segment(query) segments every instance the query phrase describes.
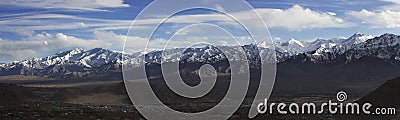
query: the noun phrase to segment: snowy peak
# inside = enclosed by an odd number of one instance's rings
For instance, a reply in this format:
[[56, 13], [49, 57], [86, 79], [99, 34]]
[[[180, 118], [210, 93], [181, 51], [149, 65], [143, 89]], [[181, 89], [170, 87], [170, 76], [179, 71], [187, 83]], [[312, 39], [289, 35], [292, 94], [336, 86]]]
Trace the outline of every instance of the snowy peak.
[[352, 44], [359, 44], [364, 42], [370, 39], [375, 38], [371, 35], [366, 35], [358, 32], [356, 33], [347, 39], [344, 43], [345, 44], [351, 45]]
[[[272, 45], [265, 43], [240, 46], [208, 46], [188, 48], [179, 48], [169, 49], [162, 51], [152, 51], [145, 53], [140, 52], [131, 55], [123, 54], [131, 58], [125, 61], [122, 60], [122, 53], [100, 48], [85, 50], [79, 48], [42, 58], [35, 58], [19, 62], [17, 61], [6, 64], [0, 64], [0, 76], [5, 71], [14, 74], [31, 74], [39, 75], [57, 73], [61, 68], [64, 72], [61, 73], [80, 72], [85, 73], [89, 70], [96, 70], [102, 68], [112, 68], [121, 64], [122, 62], [131, 64], [136, 66], [145, 65], [148, 63], [179, 62], [183, 61], [188, 62], [207, 62], [212, 63], [224, 60], [228, 57], [237, 60], [247, 59], [256, 61], [260, 58], [267, 58], [274, 45], [276, 58], [280, 63], [290, 59], [296, 62], [303, 61], [322, 62], [349, 61], [358, 59], [364, 56], [375, 57], [386, 59], [400, 59], [400, 36], [392, 34], [385, 34], [374, 38], [371, 36], [357, 33], [348, 38], [320, 39], [313, 41], [300, 41], [293, 39], [283, 42], [277, 42]], [[243, 49], [247, 56], [241, 56], [238, 53]], [[183, 49], [185, 53], [180, 53]], [[223, 51], [227, 51], [225, 55]]]
[[80, 56], [79, 59], [76, 59], [81, 63], [87, 67], [99, 67], [105, 64], [111, 63], [114, 62], [122, 61], [121, 54], [122, 53], [119, 53], [112, 51], [100, 48], [96, 48], [88, 51], [84, 51], [82, 55], [78, 55]]
[[86, 50], [79, 48], [65, 52], [61, 52], [57, 54], [43, 58], [34, 58], [30, 60], [26, 60], [19, 63], [23, 65], [24, 66], [30, 68], [38, 69], [42, 69], [51, 66], [59, 64], [62, 64], [75, 63], [82, 66], [90, 68], [102, 66], [103, 65], [112, 62], [116, 62], [121, 60], [121, 53], [119, 53], [104, 49], [100, 48], [96, 48], [91, 50]]
[[369, 48], [390, 47], [395, 46], [400, 44], [400, 36], [392, 34], [389, 34], [387, 33], [385, 34], [366, 41], [365, 43], [358, 45], [358, 48]]
[[306, 47], [309, 47], [304, 44], [308, 44], [306, 42], [302, 42], [294, 39], [291, 39], [286, 42], [279, 42], [275, 43], [275, 49], [278, 51], [276, 52], [285, 53], [289, 54], [284, 56], [286, 56], [290, 55], [289, 56], [298, 54], [299, 53], [306, 52], [308, 48]]
[[263, 42], [257, 45], [257, 46], [261, 48], [269, 48], [270, 46], [270, 44], [266, 42]]
[[320, 63], [333, 62], [343, 62], [347, 63], [352, 61], [357, 60], [363, 57], [372, 57], [389, 60], [400, 60], [400, 36], [392, 34], [385, 34], [378, 37], [373, 38], [372, 36], [358, 33], [350, 37], [345, 41], [341, 43], [327, 44], [323, 45], [315, 51], [308, 53], [303, 53], [302, 56], [290, 56], [296, 59], [293, 61], [308, 61], [316, 63], [316, 62]]
[[290, 39], [287, 43], [288, 46], [295, 47], [306, 47], [303, 45], [304, 44], [299, 41], [292, 38], [293, 39]]

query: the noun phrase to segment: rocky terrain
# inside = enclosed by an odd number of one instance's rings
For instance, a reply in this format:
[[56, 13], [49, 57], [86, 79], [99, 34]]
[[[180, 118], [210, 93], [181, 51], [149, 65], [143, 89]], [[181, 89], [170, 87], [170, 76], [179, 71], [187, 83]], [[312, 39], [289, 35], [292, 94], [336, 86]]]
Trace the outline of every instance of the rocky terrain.
[[[119, 71], [122, 63], [138, 65], [144, 65], [144, 63], [155, 63], [168, 62], [175, 62], [179, 61], [194, 62], [205, 61], [214, 62], [223, 61], [227, 58], [222, 51], [227, 51], [227, 53], [235, 53], [242, 49], [246, 52], [247, 58], [242, 58], [239, 56], [232, 56], [237, 60], [249, 59], [251, 61], [258, 61], [257, 59], [266, 58], [272, 59], [278, 63], [289, 61], [298, 63], [303, 62], [318, 63], [322, 64], [331, 63], [350, 63], [364, 57], [373, 57], [388, 60], [400, 60], [399, 46], [400, 36], [392, 34], [386, 34], [376, 37], [357, 33], [348, 38], [318, 39], [312, 42], [306, 41], [299, 41], [292, 39], [286, 42], [278, 42], [273, 44], [273, 46], [263, 43], [255, 45], [245, 45], [240, 47], [228, 46], [206, 46], [202, 48], [188, 48], [183, 55], [176, 53], [183, 48], [170, 49], [163, 51], [153, 51], [145, 54], [142, 52], [130, 54], [124, 54], [114, 51], [98, 48], [90, 50], [76, 49], [59, 53], [42, 58], [35, 58], [28, 60], [16, 61], [9, 63], [0, 63], [0, 76], [15, 75], [25, 75], [40, 76], [57, 78], [85, 77], [91, 74]], [[276, 55], [271, 55], [273, 49]], [[123, 60], [123, 56], [128, 59]]]
[[[243, 50], [246, 54], [246, 58], [240, 57], [233, 57], [234, 61], [246, 59], [250, 61], [252, 87], [256, 86], [260, 78], [259, 63], [264, 57], [277, 63], [277, 74], [271, 101], [280, 101], [284, 100], [298, 102], [333, 99], [338, 91], [343, 90], [352, 95], [354, 100], [363, 97], [361, 101], [373, 101], [379, 104], [389, 103], [398, 106], [396, 97], [397, 87], [396, 77], [400, 76], [400, 36], [392, 34], [386, 34], [374, 37], [357, 33], [347, 38], [318, 39], [314, 41], [299, 41], [292, 39], [286, 42], [276, 42], [273, 46], [262, 43], [256, 45], [230, 46], [208, 46], [185, 49], [183, 55], [176, 52], [184, 49], [180, 48], [162, 51], [153, 51], [146, 54], [142, 53], [126, 54], [100, 48], [88, 50], [78, 49], [62, 52], [46, 57], [0, 64], [0, 82], [5, 84], [0, 84], [0, 92], [2, 96], [0, 100], [0, 113], [2, 118], [35, 119], [49, 118], [60, 119], [116, 119], [133, 119], [142, 118], [130, 102], [124, 87], [122, 73], [122, 64], [126, 63], [136, 66], [146, 66], [153, 89], [159, 97], [164, 99], [164, 103], [170, 103], [170, 107], [188, 112], [199, 111], [214, 106], [224, 93], [229, 83], [229, 65], [226, 56], [222, 51], [226, 50], [233, 53]], [[218, 72], [228, 73], [218, 77], [218, 86], [210, 96], [187, 104], [185, 99], [179, 99], [168, 89], [162, 79], [160, 66], [162, 62], [180, 62], [181, 75], [187, 83], [195, 85], [199, 80], [196, 72], [202, 64], [212, 64]], [[340, 116], [318, 115], [320, 116], [296, 115], [285, 116], [277, 115], [266, 115], [258, 118], [295, 119], [333, 119]], [[246, 104], [252, 103], [250, 94], [244, 104], [231, 119], [237, 119], [246, 117]], [[271, 55], [273, 49], [276, 54]], [[388, 103], [386, 99], [392, 99]], [[254, 92], [251, 88], [249, 93]]]

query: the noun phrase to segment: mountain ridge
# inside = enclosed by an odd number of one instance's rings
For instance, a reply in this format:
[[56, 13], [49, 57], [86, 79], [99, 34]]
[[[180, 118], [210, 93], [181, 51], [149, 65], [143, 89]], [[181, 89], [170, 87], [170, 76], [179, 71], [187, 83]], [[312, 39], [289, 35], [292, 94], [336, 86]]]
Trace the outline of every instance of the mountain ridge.
[[[50, 77], [65, 76], [66, 74], [75, 77], [81, 77], [90, 74], [94, 71], [97, 73], [106, 72], [109, 70], [119, 70], [123, 62], [134, 64], [140, 66], [143, 60], [147, 63], [161, 63], [164, 53], [164, 60], [172, 62], [176, 62], [184, 60], [186, 62], [216, 62], [226, 60], [226, 56], [218, 49], [220, 48], [232, 53], [239, 52], [241, 47], [246, 53], [246, 57], [252, 61], [257, 61], [261, 58], [265, 58], [270, 53], [271, 47], [266, 44], [261, 44], [257, 45], [246, 45], [238, 47], [231, 47], [223, 46], [219, 47], [211, 46], [206, 46], [202, 48], [194, 48], [186, 49], [183, 55], [176, 52], [184, 48], [169, 49], [164, 51], [153, 51], [146, 53], [135, 53], [131, 55], [126, 54], [101, 48], [96, 48], [89, 50], [78, 48], [41, 58], [34, 58], [29, 60], [17, 61], [9, 63], [0, 64], [0, 76], [13, 75], [32, 75]], [[348, 63], [365, 56], [370, 57], [375, 57], [383, 59], [400, 60], [400, 36], [392, 34], [386, 34], [376, 37], [359, 33], [356, 33], [348, 38], [318, 39], [314, 41], [300, 41], [293, 39], [286, 42], [278, 42], [274, 43], [276, 59], [277, 63], [288, 61], [295, 62], [326, 63]], [[123, 61], [122, 56], [133, 58], [128, 61]], [[246, 59], [234, 55], [234, 59]]]

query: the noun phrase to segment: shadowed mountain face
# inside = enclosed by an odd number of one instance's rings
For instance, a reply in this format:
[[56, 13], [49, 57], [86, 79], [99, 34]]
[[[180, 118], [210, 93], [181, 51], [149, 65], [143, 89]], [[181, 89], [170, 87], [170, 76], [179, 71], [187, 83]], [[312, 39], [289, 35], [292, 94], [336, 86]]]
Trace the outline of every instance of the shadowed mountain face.
[[[339, 63], [325, 63], [327, 64], [301, 62], [297, 63], [287, 61], [287, 62], [278, 63], [275, 83], [273, 92], [276, 94], [291, 95], [299, 95], [326, 94], [333, 95], [340, 91], [346, 91], [354, 97], [361, 97], [376, 89], [387, 80], [400, 76], [400, 65], [397, 61], [389, 60], [385, 60], [373, 57], [363, 57], [350, 63], [343, 64]], [[180, 73], [183, 80], [188, 79], [193, 79], [198, 76], [189, 71], [196, 71], [201, 64], [196, 64], [192, 63], [190, 64], [182, 64]], [[259, 82], [260, 69], [256, 67], [252, 68], [251, 81], [255, 83], [250, 85], [259, 85], [255, 82]], [[160, 67], [151, 66], [148, 72], [150, 73], [154, 73], [153, 76], [162, 76]], [[220, 73], [223, 73], [225, 68], [229, 68], [227, 64], [219, 63], [213, 65], [217, 70], [221, 70]]]
[[[274, 44], [278, 64], [276, 84], [274, 89], [276, 93], [311, 94], [334, 94], [340, 90], [345, 90], [355, 95], [364, 95], [373, 90], [386, 81], [400, 75], [400, 36], [391, 34], [385, 34], [375, 38], [358, 33], [346, 39], [331, 39], [325, 40], [321, 39], [311, 42], [291, 40], [287, 42]], [[259, 69], [259, 64], [260, 58], [265, 58], [269, 56], [271, 46], [264, 44], [248, 45], [232, 47], [230, 46], [207, 46], [200, 48], [187, 48], [182, 56], [175, 52], [183, 49], [179, 48], [162, 51], [154, 51], [146, 54], [142, 53], [136, 53], [131, 55], [127, 55], [113, 51], [99, 48], [88, 50], [76, 49], [69, 51], [63, 52], [43, 58], [38, 58], [5, 64], [0, 64], [0, 77], [13, 75], [32, 76], [39, 76], [43, 78], [66, 79], [105, 80], [122, 80], [121, 64], [125, 63], [137, 66], [145, 66], [150, 68], [154, 65], [159, 65], [163, 57], [163, 51], [167, 54], [165, 62], [175, 62], [179, 61], [184, 69], [181, 73], [191, 77], [191, 73], [195, 72], [199, 66], [205, 63], [218, 65], [217, 72], [228, 73], [230, 68], [226, 57], [221, 50], [229, 50], [229, 53], [235, 53], [242, 49], [246, 54], [247, 60], [256, 63], [251, 63], [251, 69]], [[123, 60], [121, 56], [132, 58], [128, 60]], [[240, 60], [244, 58], [235, 56], [234, 59]], [[159, 69], [155, 68], [149, 71], [159, 71]], [[158, 76], [149, 76], [152, 77], [160, 77]], [[258, 73], [252, 75], [257, 76]]]
[[390, 60], [385, 60], [377, 58], [371, 57], [364, 57], [357, 60], [347, 64], [333, 63], [322, 64], [314, 63], [307, 63], [285, 62], [278, 64], [277, 75], [274, 92], [281, 93], [311, 94], [318, 94], [322, 93], [329, 94], [334, 94], [341, 90], [346, 91], [353, 95], [362, 96], [377, 88], [387, 80], [400, 76], [400, 65], [396, 61]]
[[[114, 51], [98, 48], [90, 50], [76, 49], [41, 58], [35, 58], [28, 60], [14, 62], [5, 64], [0, 62], [0, 76], [15, 75], [29, 75], [56, 78], [62, 78], [85, 77], [95, 73], [104, 73], [112, 71], [120, 71], [122, 63], [138, 66], [144, 66], [143, 60], [147, 63], [160, 63], [162, 59], [165, 62], [175, 62], [179, 61], [190, 62], [207, 62], [212, 63], [226, 60], [226, 56], [221, 50], [227, 53], [237, 53], [241, 51], [245, 52], [248, 60], [253, 61], [259, 61], [256, 59], [265, 58], [271, 61], [275, 61], [275, 56], [278, 63], [286, 62], [301, 63], [318, 63], [323, 65], [329, 63], [335, 63], [344, 64], [353, 62], [363, 57], [368, 57], [399, 61], [400, 59], [400, 36], [392, 34], [385, 34], [374, 38], [370, 36], [358, 33], [346, 39], [340, 38], [326, 39], [318, 39], [312, 42], [304, 41], [290, 40], [286, 42], [278, 42], [271, 45], [263, 43], [239, 46], [205, 46], [201, 48], [190, 48], [186, 49], [184, 54], [179, 53], [183, 48], [170, 49], [162, 51], [153, 51], [145, 54], [140, 52], [131, 54], [125, 54]], [[236, 55], [232, 55], [234, 60], [240, 60], [247, 59]], [[122, 56], [129, 59], [123, 60]], [[273, 50], [276, 52], [271, 52]]]
[[400, 108], [400, 93], [399, 95], [400, 89], [400, 77], [397, 77], [397, 78], [389, 80], [386, 82], [384, 84], [374, 91], [370, 93], [366, 96], [359, 100], [361, 102], [368, 102], [373, 103], [375, 107], [379, 107], [377, 106], [384, 107], [393, 107]]
[[[98, 110], [90, 105], [108, 105], [123, 106], [123, 109], [117, 107], [111, 109], [120, 110], [126, 110], [126, 105], [131, 104], [125, 90], [125, 86], [122, 82], [121, 63], [126, 62], [133, 64], [139, 61], [146, 61], [145, 65], [150, 83], [155, 94], [170, 107], [177, 110], [188, 112], [199, 112], [215, 106], [224, 96], [229, 87], [231, 74], [230, 65], [224, 55], [212, 45], [201, 48], [191, 48], [186, 50], [185, 54], [181, 56], [174, 54], [177, 49], [166, 50], [172, 57], [167, 57], [170, 62], [179, 62], [180, 75], [186, 84], [194, 86], [200, 83], [199, 68], [205, 64], [212, 65], [218, 73], [217, 81], [212, 91], [201, 99], [195, 100], [183, 98], [170, 90], [163, 79], [160, 63], [163, 51], [154, 51], [147, 54], [139, 54], [131, 55], [132, 61], [122, 61], [122, 53], [112, 51], [99, 48], [90, 50], [84, 50], [78, 49], [60, 53], [52, 56], [12, 63], [0, 64], [0, 80], [16, 77], [40, 76], [33, 80], [40, 80], [36, 83], [28, 80], [27, 85], [39, 88], [24, 88], [16, 86], [0, 86], [0, 95], [4, 96], [0, 98], [0, 102], [8, 105], [26, 103], [25, 99], [34, 93], [38, 103], [45, 102], [46, 107], [40, 107], [39, 111], [47, 111], [57, 116], [60, 115], [57, 110], [64, 111], [64, 106], [83, 107], [90, 110], [85, 112], [83, 118]], [[371, 101], [374, 105], [385, 106], [395, 105], [399, 108], [400, 100], [397, 94], [400, 87], [398, 78], [385, 82], [400, 75], [400, 37], [395, 35], [387, 34], [371, 39], [367, 36], [357, 34], [348, 39], [319, 40], [312, 42], [305, 42], [293, 40], [281, 44], [277, 43], [276, 55], [278, 60], [277, 67], [277, 75], [273, 92], [271, 98], [279, 101], [301, 97], [300, 101], [305, 100], [300, 96], [318, 96], [314, 99], [322, 100], [324, 95], [333, 96], [339, 91], [345, 91], [353, 97], [357, 98], [371, 93], [359, 101]], [[244, 49], [250, 62], [251, 82], [246, 98], [254, 97], [260, 80], [260, 53], [268, 52], [268, 46], [258, 45], [238, 46]], [[99, 111], [96, 115], [111, 116], [104, 114], [111, 111]], [[301, 115], [291, 119], [306, 119]], [[39, 81], [43, 78], [53, 78], [53, 80]], [[247, 115], [248, 111], [242, 110], [242, 114]], [[271, 116], [278, 119], [286, 116]], [[124, 112], [116, 111], [117, 116]], [[136, 110], [135, 118], [139, 115]], [[132, 105], [129, 109], [135, 110]], [[82, 113], [81, 108], [76, 110]], [[14, 111], [25, 109], [18, 108]], [[343, 117], [348, 120], [348, 115]], [[192, 107], [187, 110], [187, 106]], [[32, 93], [28, 91], [36, 91]]]

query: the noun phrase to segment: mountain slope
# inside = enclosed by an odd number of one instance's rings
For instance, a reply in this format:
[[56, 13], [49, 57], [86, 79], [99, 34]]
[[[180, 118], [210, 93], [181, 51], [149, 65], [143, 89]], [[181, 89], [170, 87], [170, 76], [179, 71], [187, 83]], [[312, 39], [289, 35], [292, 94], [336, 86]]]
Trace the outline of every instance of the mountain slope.
[[384, 84], [374, 91], [370, 93], [366, 96], [359, 100], [361, 102], [369, 102], [375, 105], [375, 107], [379, 107], [377, 106], [384, 107], [393, 107], [400, 108], [400, 94], [398, 93], [400, 90], [400, 77], [399, 77], [386, 81]]
[[400, 36], [392, 34], [385, 34], [378, 37], [373, 38], [357, 44], [348, 45], [344, 44], [334, 45], [329, 46], [327, 50], [324, 46], [314, 51], [302, 53], [297, 55], [289, 57], [289, 61], [296, 62], [300, 62], [323, 63], [349, 63], [362, 57], [374, 57], [382, 59], [395, 60], [400, 60]]
[[[141, 62], [160, 64], [163, 60], [166, 62], [176, 62], [180, 61], [187, 62], [200, 62], [213, 63], [221, 61], [226, 61], [227, 56], [235, 60], [248, 60], [256, 62], [263, 58], [268, 58], [273, 62], [275, 57], [271, 56], [272, 47], [266, 44], [260, 44], [258, 45], [230, 46], [205, 46], [201, 48], [190, 48], [185, 50], [182, 48], [170, 49], [163, 51], [153, 51], [146, 54], [138, 53], [128, 55], [100, 48], [96, 48], [91, 50], [76, 49], [41, 58], [36, 58], [19, 62], [14, 62], [6, 64], [0, 64], [0, 76], [13, 75], [29, 75], [49, 77], [69, 78], [78, 77], [84, 77], [94, 73], [99, 74], [103, 74], [110, 71], [117, 72], [121, 72], [121, 64], [123, 63], [122, 56], [126, 56], [132, 58], [123, 62], [139, 66], [145, 65]], [[286, 42], [278, 42], [274, 44], [277, 62], [282, 63], [284, 62], [289, 63], [312, 63], [325, 64], [329, 63], [346, 64], [356, 61], [364, 57], [373, 58], [377, 58], [385, 60], [391, 60], [395, 63], [400, 60], [400, 36], [392, 34], [386, 34], [373, 38], [369, 35], [365, 35], [360, 33], [357, 33], [348, 38], [318, 39], [311, 42], [292, 39]], [[247, 56], [239, 56], [236, 54], [229, 54], [229, 53], [245, 52]], [[182, 49], [185, 53], [179, 53]], [[223, 51], [227, 51], [225, 55]]]
[[89, 72], [106, 65], [112, 63], [114, 64], [122, 62], [122, 54], [117, 52], [112, 51], [100, 48], [96, 48], [91, 50], [82, 50], [84, 49], [76, 49], [64, 52], [61, 52], [57, 54], [42, 58], [34, 58], [30, 60], [26, 60], [19, 62], [14, 62], [0, 66], [0, 76], [11, 75], [31, 75], [49, 77], [59, 77], [63, 78], [70, 77], [81, 77], [91, 73]]
[[281, 93], [311, 94], [335, 94], [338, 90], [342, 90], [346, 91], [350, 94], [360, 96], [366, 95], [369, 92], [377, 88], [387, 80], [395, 77], [400, 76], [400, 64], [395, 61], [391, 60], [384, 60], [379, 58], [371, 57], [363, 57], [359, 59], [346, 64], [336, 63], [323, 63], [325, 64], [318, 63], [296, 62], [287, 61], [280, 63], [278, 63], [277, 68], [277, 76], [276, 76], [274, 92]]

